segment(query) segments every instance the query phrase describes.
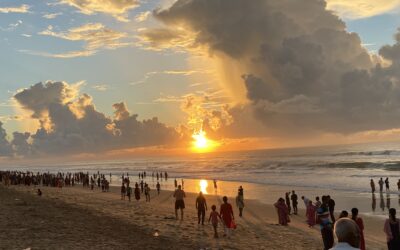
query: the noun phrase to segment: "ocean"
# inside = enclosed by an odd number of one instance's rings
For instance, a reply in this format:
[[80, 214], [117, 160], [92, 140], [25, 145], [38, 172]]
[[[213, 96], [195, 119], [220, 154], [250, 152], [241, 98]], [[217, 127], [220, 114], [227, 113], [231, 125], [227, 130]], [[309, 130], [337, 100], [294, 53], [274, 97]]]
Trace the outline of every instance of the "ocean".
[[[378, 191], [378, 179], [389, 177], [390, 183], [390, 191], [381, 197], [377, 191], [378, 204], [382, 205], [382, 198], [385, 206], [392, 206], [399, 207], [400, 199], [396, 182], [400, 179], [400, 142], [392, 142], [388, 143], [377, 143], [285, 149], [279, 149], [203, 154], [195, 154], [187, 156], [171, 157], [145, 157], [128, 160], [119, 160], [59, 163], [55, 164], [9, 164], [1, 166], [2, 169], [25, 170], [33, 171], [68, 172], [80, 171], [94, 173], [98, 172], [108, 175], [112, 173], [112, 185], [119, 185], [122, 174], [127, 174], [136, 179], [139, 172], [146, 171], [149, 177], [154, 172], [160, 171], [169, 173], [170, 181], [162, 183], [164, 189], [173, 189], [172, 181], [175, 177], [179, 180], [184, 179], [186, 188], [193, 186], [197, 179], [208, 180], [209, 186], [207, 190], [212, 189], [212, 179], [218, 180], [220, 190], [224, 190], [228, 195], [233, 196], [239, 185], [247, 186], [247, 197], [271, 203], [288, 191], [297, 190], [310, 197], [327, 193], [336, 193], [340, 192], [345, 199], [342, 204], [350, 205], [353, 198], [365, 197], [365, 206], [370, 208], [360, 210], [364, 212], [375, 212], [373, 198], [370, 192], [370, 179], [374, 179]], [[149, 183], [154, 184], [156, 180], [148, 178]], [[399, 198], [399, 202], [389, 202], [394, 198]], [[189, 191], [198, 191], [198, 189], [193, 189]], [[337, 206], [341, 209], [346, 207]]]

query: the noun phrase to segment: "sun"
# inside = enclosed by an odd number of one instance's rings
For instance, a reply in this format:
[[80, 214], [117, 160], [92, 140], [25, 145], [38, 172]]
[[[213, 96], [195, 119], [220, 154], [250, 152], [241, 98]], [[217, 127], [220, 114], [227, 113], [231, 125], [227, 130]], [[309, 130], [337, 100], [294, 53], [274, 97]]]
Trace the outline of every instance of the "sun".
[[206, 137], [206, 133], [203, 130], [199, 130], [201, 131], [195, 132], [192, 136], [193, 140], [194, 138], [193, 145], [193, 150], [197, 152], [209, 152], [213, 150], [214, 148], [218, 146], [218, 143], [214, 141], [209, 139]]

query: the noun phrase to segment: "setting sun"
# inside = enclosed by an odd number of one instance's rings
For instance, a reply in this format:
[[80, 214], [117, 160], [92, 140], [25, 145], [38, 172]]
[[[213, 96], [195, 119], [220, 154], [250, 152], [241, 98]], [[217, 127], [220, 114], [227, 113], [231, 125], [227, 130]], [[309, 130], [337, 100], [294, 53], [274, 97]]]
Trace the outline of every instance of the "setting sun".
[[200, 131], [193, 134], [192, 137], [194, 139], [193, 144], [193, 149], [198, 152], [208, 152], [212, 150], [217, 146], [218, 146], [218, 143], [212, 140], [211, 140], [206, 137], [206, 133], [202, 130], [200, 130]]

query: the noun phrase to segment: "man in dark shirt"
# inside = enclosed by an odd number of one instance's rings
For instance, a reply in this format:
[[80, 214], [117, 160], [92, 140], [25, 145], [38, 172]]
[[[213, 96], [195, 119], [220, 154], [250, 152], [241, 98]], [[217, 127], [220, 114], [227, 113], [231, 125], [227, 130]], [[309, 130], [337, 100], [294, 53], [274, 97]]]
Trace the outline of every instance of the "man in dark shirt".
[[335, 206], [335, 202], [329, 195], [327, 196], [328, 200], [328, 205], [331, 219], [334, 224], [335, 222], [334, 210]]
[[205, 213], [207, 209], [206, 199], [205, 198], [202, 192], [200, 192], [199, 195], [196, 200], [196, 208], [198, 211], [198, 223], [199, 225], [201, 220], [202, 225], [204, 225]]
[[297, 211], [298, 211], [297, 207], [298, 203], [298, 198], [297, 193], [296, 195], [294, 190], [293, 189], [291, 197], [293, 209], [294, 214], [297, 215]]

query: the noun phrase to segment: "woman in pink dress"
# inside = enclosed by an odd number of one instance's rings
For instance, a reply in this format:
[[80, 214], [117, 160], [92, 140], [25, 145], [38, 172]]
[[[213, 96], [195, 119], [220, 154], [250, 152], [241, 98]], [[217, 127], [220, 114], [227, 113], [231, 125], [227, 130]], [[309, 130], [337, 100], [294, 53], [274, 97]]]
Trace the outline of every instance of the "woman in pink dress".
[[307, 218], [307, 222], [309, 226], [309, 227], [313, 227], [316, 223], [316, 211], [317, 207], [311, 203], [313, 202], [311, 201], [309, 201], [307, 207], [306, 214]]
[[288, 213], [288, 208], [286, 204], [285, 205], [285, 201], [283, 198], [279, 198], [277, 202], [273, 205], [276, 207], [278, 215], [279, 223], [281, 225], [288, 225], [288, 221], [289, 223], [290, 221]]
[[366, 249], [364, 235], [363, 231], [364, 229], [363, 220], [359, 217], [358, 216], [358, 210], [357, 208], [353, 208], [351, 211], [352, 215], [352, 220], [354, 220], [358, 226], [360, 230], [360, 250], [364, 250]]
[[228, 200], [226, 196], [224, 196], [223, 199], [223, 203], [220, 208], [220, 215], [224, 224], [224, 236], [230, 236], [230, 231], [233, 226], [234, 223], [233, 222], [234, 218], [232, 206], [226, 201]]

